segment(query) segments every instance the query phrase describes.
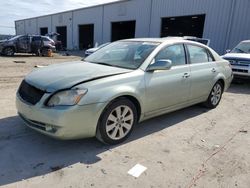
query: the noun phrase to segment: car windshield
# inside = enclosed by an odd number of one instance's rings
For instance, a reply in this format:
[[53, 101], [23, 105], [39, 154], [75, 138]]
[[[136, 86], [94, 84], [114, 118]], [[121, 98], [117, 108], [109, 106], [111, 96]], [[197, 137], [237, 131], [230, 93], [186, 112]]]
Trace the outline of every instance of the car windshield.
[[119, 41], [110, 44], [102, 48], [86, 58], [83, 60], [92, 63], [100, 64], [117, 67], [129, 69], [136, 69], [140, 67], [140, 66], [150, 54], [159, 44], [160, 43], [152, 42], [141, 42], [123, 41]]
[[105, 43], [101, 45], [96, 48], [100, 48], [99, 49], [104, 47], [108, 45], [109, 44], [111, 43]]
[[250, 51], [250, 42], [242, 42], [236, 46], [231, 52], [232, 53], [248, 53], [249, 55]]

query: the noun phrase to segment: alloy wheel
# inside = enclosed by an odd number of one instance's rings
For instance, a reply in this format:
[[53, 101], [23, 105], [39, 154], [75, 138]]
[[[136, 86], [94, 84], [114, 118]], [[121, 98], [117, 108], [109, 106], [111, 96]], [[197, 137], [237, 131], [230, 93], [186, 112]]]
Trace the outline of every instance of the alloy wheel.
[[132, 128], [134, 121], [134, 117], [133, 110], [128, 106], [122, 105], [117, 107], [109, 114], [109, 115], [106, 122], [106, 132], [109, 137], [114, 140], [119, 140], [123, 138], [129, 133]]
[[6, 48], [4, 52], [5, 52], [5, 55], [10, 56], [14, 55], [13, 54], [13, 49], [11, 48]]
[[221, 98], [222, 92], [222, 88], [220, 84], [218, 82], [213, 88], [211, 95], [211, 103], [215, 106], [218, 104]]

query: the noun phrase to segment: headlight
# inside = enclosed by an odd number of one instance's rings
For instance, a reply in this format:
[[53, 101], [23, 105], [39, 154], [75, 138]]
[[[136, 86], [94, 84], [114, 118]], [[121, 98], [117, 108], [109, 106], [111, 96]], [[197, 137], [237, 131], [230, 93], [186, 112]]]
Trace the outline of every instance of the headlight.
[[87, 92], [87, 89], [73, 89], [69, 90], [61, 91], [55, 94], [51, 97], [47, 103], [47, 106], [51, 107], [58, 106], [72, 106], [78, 104], [78, 103], [81, 99]]

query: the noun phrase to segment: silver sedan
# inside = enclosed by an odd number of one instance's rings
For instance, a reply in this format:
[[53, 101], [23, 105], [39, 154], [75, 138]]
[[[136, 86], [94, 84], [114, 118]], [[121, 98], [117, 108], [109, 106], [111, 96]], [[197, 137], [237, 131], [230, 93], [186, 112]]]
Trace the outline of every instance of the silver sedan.
[[61, 139], [76, 139], [96, 136], [100, 141], [110, 144], [116, 144], [125, 140], [130, 134], [136, 124], [150, 118], [164, 114], [199, 103], [203, 103], [209, 108], [215, 108], [220, 102], [223, 92], [229, 87], [233, 77], [229, 62], [223, 59], [209, 47], [195, 42], [174, 38], [163, 39], [133, 39], [120, 41], [109, 44], [88, 57], [83, 61], [60, 64], [37, 69], [25, 77], [18, 90], [16, 104], [19, 115], [29, 127], [49, 136]]

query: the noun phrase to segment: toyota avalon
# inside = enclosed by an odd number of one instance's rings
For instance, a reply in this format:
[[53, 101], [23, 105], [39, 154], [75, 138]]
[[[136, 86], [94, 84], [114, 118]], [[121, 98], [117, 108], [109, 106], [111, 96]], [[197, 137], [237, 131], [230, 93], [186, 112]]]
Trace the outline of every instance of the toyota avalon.
[[116, 144], [124, 141], [130, 134], [137, 123], [147, 119], [203, 102], [209, 108], [216, 108], [222, 97], [223, 92], [229, 87], [233, 77], [229, 62], [221, 58], [214, 50], [200, 43], [174, 38], [166, 38], [164, 39], [131, 39], [114, 42], [102, 48], [82, 61], [59, 64], [37, 69], [27, 75], [20, 85], [17, 93], [16, 104], [19, 115], [30, 128], [52, 137], [62, 139], [77, 139], [97, 136], [100, 141], [109, 144]]

